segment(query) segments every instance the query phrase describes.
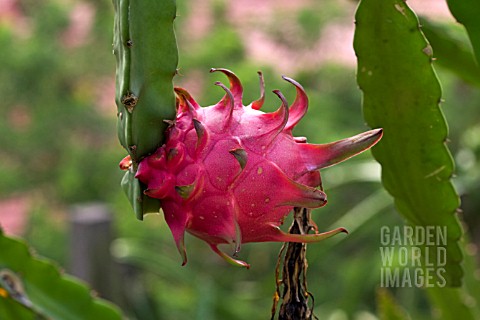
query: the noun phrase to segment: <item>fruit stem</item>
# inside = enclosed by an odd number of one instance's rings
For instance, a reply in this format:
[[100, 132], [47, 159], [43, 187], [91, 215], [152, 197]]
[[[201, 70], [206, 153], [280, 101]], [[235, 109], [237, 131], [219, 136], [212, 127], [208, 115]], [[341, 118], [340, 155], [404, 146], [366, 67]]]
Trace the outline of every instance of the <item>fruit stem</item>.
[[[313, 306], [309, 306], [309, 298], [312, 297], [307, 288], [307, 280], [306, 276], [307, 270], [306, 247], [306, 243], [297, 243], [289, 242], [284, 244], [279, 254], [276, 270], [276, 291], [274, 295], [274, 301], [272, 309], [272, 320], [275, 318], [276, 308], [278, 302], [280, 298], [283, 300], [279, 310], [278, 320], [303, 320], [312, 319], [313, 315]], [[315, 229], [311, 223], [310, 216], [311, 210], [306, 208], [294, 207], [294, 220], [289, 230], [290, 234], [299, 234], [304, 235]], [[282, 267], [282, 276], [281, 280], [279, 279], [280, 271], [280, 267]], [[279, 288], [283, 284], [283, 293]], [[285, 251], [285, 255], [282, 263], [282, 256]]]

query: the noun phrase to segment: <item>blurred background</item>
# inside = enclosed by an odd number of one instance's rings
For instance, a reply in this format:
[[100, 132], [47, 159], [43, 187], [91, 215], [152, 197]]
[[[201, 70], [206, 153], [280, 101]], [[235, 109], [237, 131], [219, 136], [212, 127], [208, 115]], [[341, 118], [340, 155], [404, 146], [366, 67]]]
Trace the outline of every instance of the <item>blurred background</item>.
[[[116, 134], [115, 79], [115, 59], [112, 53], [113, 7], [110, 0], [0, 0], [0, 107], [3, 115], [0, 119], [0, 224], [6, 233], [26, 238], [39, 254], [57, 261], [60, 266], [72, 271], [72, 215], [81, 206], [93, 203], [102, 205], [112, 219], [111, 231], [113, 240], [109, 249], [117, 271], [114, 299], [131, 319], [268, 319], [275, 287], [274, 270], [281, 244], [246, 244], [239, 256], [253, 265], [250, 270], [238, 269], [226, 264], [200, 240], [187, 235], [189, 262], [184, 268], [161, 215], [148, 216], [142, 221], [137, 220], [119, 185], [123, 174], [117, 164], [126, 154], [118, 143]], [[223, 90], [213, 85], [215, 81], [227, 81], [222, 76], [208, 72], [211, 67], [227, 67], [239, 76], [245, 88], [244, 104], [259, 97], [257, 69], [264, 72], [267, 92], [266, 110], [275, 110], [280, 103], [270, 90], [281, 89], [291, 103], [295, 96], [295, 89], [280, 78], [283, 74], [303, 84], [310, 98], [310, 110], [294, 134], [307, 137], [311, 143], [323, 143], [343, 138], [366, 130], [361, 111], [361, 93], [356, 84], [356, 61], [352, 46], [356, 2], [344, 0], [259, 1], [249, 0], [178, 0], [177, 32], [180, 58], [179, 73], [174, 84], [186, 87], [202, 106], [214, 104], [224, 95]], [[315, 313], [322, 319], [376, 319], [375, 293], [380, 281], [380, 226], [404, 225], [403, 219], [395, 212], [391, 199], [381, 187], [379, 167], [367, 153], [322, 172], [323, 184], [329, 199], [328, 206], [314, 211], [313, 217], [322, 231], [341, 226], [349, 228], [350, 236], [340, 235], [321, 243], [308, 246], [308, 286], [315, 298]], [[480, 185], [480, 169], [477, 159], [480, 154], [479, 90], [438, 66], [438, 73], [444, 89], [443, 107], [450, 127], [449, 146], [458, 165], [454, 182], [462, 197], [463, 218], [471, 238], [478, 244], [480, 199], [472, 196]], [[423, 291], [413, 288], [397, 288], [392, 291], [414, 319], [428, 318], [431, 311]], [[454, 24], [444, 1], [408, 1], [416, 12], [440, 23]], [[476, 253], [476, 245], [470, 245], [466, 253]], [[462, 38], [462, 29], [452, 29]]]

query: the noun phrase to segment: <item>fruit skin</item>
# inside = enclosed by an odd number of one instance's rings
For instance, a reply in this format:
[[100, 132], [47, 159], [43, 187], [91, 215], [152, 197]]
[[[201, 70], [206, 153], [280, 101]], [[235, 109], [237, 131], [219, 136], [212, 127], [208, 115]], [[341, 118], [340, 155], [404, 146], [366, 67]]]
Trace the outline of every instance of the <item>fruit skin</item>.
[[[375, 129], [350, 138], [327, 144], [307, 144], [305, 138], [292, 137], [292, 130], [306, 113], [308, 105], [308, 98], [302, 86], [290, 78], [282, 77], [296, 87], [297, 96], [290, 108], [282, 94], [277, 90], [273, 90], [283, 103], [277, 111], [270, 113], [260, 111], [264, 99], [263, 78], [259, 72], [263, 91], [261, 98], [247, 106], [242, 105], [243, 88], [238, 78], [228, 69], [211, 69], [226, 74], [230, 82], [230, 89], [219, 83], [215, 83], [226, 91], [225, 96], [215, 105], [203, 109], [184, 88], [174, 88], [177, 95], [177, 111], [176, 120], [172, 122], [166, 132], [166, 143], [139, 163], [136, 178], [147, 186], [146, 195], [160, 200], [166, 220], [185, 265], [187, 260], [183, 236], [186, 231], [206, 241], [215, 252], [232, 264], [249, 267], [248, 263], [233, 258], [219, 250], [217, 246], [226, 243], [235, 245], [235, 255], [239, 252], [242, 243], [271, 241], [278, 242], [316, 242], [347, 230], [340, 228], [328, 232], [303, 235], [287, 234], [280, 229], [284, 219], [294, 207], [317, 208], [326, 204], [326, 194], [318, 188], [321, 184], [319, 170], [344, 160], [373, 146], [382, 137], [382, 129]], [[122, 162], [123, 170], [128, 168], [125, 158]]]

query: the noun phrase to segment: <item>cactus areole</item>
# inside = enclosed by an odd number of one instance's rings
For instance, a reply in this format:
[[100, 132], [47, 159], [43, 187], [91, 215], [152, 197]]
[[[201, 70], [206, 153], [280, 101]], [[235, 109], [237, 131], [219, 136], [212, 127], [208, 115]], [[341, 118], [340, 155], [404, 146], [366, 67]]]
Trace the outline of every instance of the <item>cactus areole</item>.
[[[239, 252], [242, 243], [271, 241], [276, 242], [316, 242], [347, 230], [340, 228], [328, 232], [302, 235], [285, 233], [280, 228], [284, 219], [294, 207], [317, 208], [326, 205], [326, 194], [321, 190], [319, 169], [327, 167], [351, 157], [373, 146], [382, 136], [382, 129], [372, 130], [350, 138], [327, 144], [306, 144], [306, 138], [292, 136], [292, 130], [307, 112], [308, 98], [301, 85], [288, 77], [283, 78], [296, 87], [297, 96], [290, 108], [281, 93], [275, 89], [274, 93], [281, 99], [281, 106], [275, 112], [267, 113], [260, 111], [264, 100], [263, 78], [259, 72], [262, 96], [247, 106], [242, 105], [242, 86], [239, 80], [231, 71], [224, 69], [211, 69], [225, 73], [230, 83], [230, 88], [218, 83], [227, 93], [216, 105], [202, 108], [185, 89], [175, 88], [177, 99], [176, 119], [171, 121], [166, 133], [165, 144], [139, 162], [136, 178], [147, 186], [145, 194], [150, 197], [160, 199], [166, 221], [185, 265], [187, 260], [184, 242], [184, 235], [186, 231], [204, 240], [218, 254], [232, 264], [248, 267], [248, 263], [236, 259], [219, 250], [218, 244], [231, 244], [234, 248], [234, 257]], [[124, 169], [129, 169], [130, 160], [127, 156], [119, 165]]]

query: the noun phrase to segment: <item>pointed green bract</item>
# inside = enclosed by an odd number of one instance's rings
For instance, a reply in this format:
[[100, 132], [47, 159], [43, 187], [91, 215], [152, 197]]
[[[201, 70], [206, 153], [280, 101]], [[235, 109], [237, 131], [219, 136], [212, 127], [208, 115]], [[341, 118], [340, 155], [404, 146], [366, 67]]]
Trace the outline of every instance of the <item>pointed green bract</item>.
[[[356, 14], [356, 28], [354, 46], [358, 60], [357, 81], [364, 94], [363, 99], [364, 116], [369, 126], [385, 128], [383, 142], [371, 151], [382, 166], [382, 178], [384, 186], [394, 198], [397, 209], [411, 224], [421, 226], [438, 226], [447, 228], [447, 259], [445, 276], [447, 285], [454, 286], [460, 285], [463, 273], [461, 266], [462, 254], [458, 244], [462, 231], [455, 214], [459, 204], [459, 199], [450, 180], [454, 166], [452, 158], [445, 144], [448, 132], [446, 123], [439, 105], [441, 98], [441, 88], [431, 64], [432, 50], [420, 30], [417, 18], [403, 0], [362, 0]], [[438, 258], [434, 254], [431, 259]]]
[[51, 319], [74, 320], [95, 320], [99, 319], [112, 320], [122, 319], [122, 315], [116, 307], [104, 300], [92, 296], [90, 289], [73, 277], [63, 274], [49, 261], [35, 257], [24, 242], [4, 236], [0, 228], [0, 272], [1, 276], [0, 287], [0, 319]]
[[160, 208], [160, 201], [156, 199], [146, 196], [143, 192], [146, 188], [135, 177], [135, 173], [129, 169], [125, 174], [121, 182], [122, 189], [128, 198], [136, 216], [138, 220], [143, 220], [143, 215], [149, 213], [158, 213]]
[[[176, 5], [175, 0], [148, 0], [142, 1], [114, 0], [115, 15], [113, 48], [117, 63], [116, 74], [116, 98], [118, 121], [117, 126], [120, 143], [128, 151], [133, 163], [133, 171], [135, 171], [138, 163], [142, 158], [152, 153], [162, 145], [164, 132], [168, 125], [165, 121], [173, 119], [175, 115], [175, 99], [172, 80], [176, 72], [178, 61], [178, 55], [173, 23], [176, 16]], [[152, 202], [143, 193], [141, 186], [131, 174], [127, 173], [122, 183], [125, 190], [129, 190], [128, 196], [139, 218], [149, 211], [159, 212], [159, 201]], [[157, 203], [156, 209], [149, 205]], [[148, 202], [149, 206], [144, 205]]]

